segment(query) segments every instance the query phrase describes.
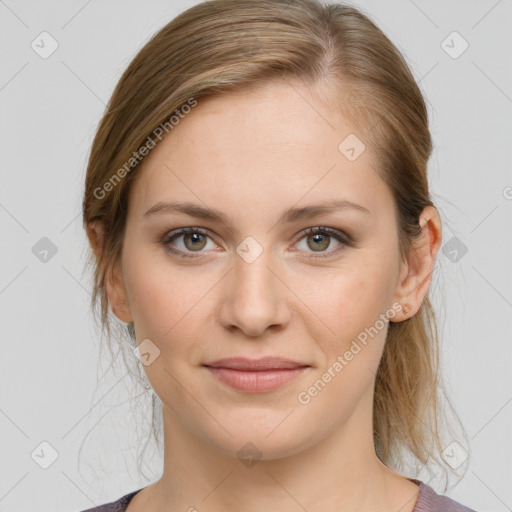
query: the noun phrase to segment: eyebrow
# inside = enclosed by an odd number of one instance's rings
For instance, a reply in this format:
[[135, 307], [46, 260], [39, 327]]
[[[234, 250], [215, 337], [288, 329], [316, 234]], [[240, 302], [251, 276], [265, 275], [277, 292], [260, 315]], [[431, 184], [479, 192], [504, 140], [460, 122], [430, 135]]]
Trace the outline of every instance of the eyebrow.
[[[188, 202], [167, 202], [161, 201], [150, 208], [144, 213], [143, 217], [149, 217], [153, 215], [157, 215], [179, 213], [185, 214], [196, 218], [222, 222], [227, 226], [231, 228], [231, 223], [228, 217], [223, 213], [212, 208]], [[357, 203], [346, 200], [332, 200], [318, 204], [301, 207], [293, 207], [285, 211], [278, 220], [277, 224], [286, 223], [291, 223], [306, 218], [312, 218], [338, 210], [346, 209], [350, 209], [368, 214], [372, 213], [367, 208]]]

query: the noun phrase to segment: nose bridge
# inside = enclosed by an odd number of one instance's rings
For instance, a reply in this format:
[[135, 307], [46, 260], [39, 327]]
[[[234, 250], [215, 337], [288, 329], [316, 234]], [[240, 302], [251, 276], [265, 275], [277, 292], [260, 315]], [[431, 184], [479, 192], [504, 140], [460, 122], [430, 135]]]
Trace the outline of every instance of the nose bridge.
[[235, 260], [234, 277], [237, 283], [237, 288], [241, 290], [248, 295], [266, 293], [273, 292], [274, 284], [272, 282], [275, 278], [269, 268], [272, 268], [271, 250], [267, 249], [255, 258], [248, 260], [239, 255]]
[[[273, 260], [271, 248], [257, 241], [252, 237], [247, 237], [237, 248], [237, 256], [235, 259], [234, 278], [236, 281], [236, 289], [250, 301], [255, 307], [260, 301], [259, 308], [269, 305], [276, 300], [275, 294], [280, 292], [276, 289], [275, 277], [269, 268], [275, 267]], [[238, 296], [239, 300], [245, 298]]]
[[227, 293], [223, 298], [221, 308], [221, 321], [227, 327], [236, 326], [250, 335], [258, 335], [270, 326], [286, 323], [288, 319], [288, 309], [285, 302], [285, 289], [271, 270], [276, 266], [273, 260], [273, 252], [270, 247], [265, 247], [251, 237], [247, 237], [237, 248], [237, 253], [234, 260]]

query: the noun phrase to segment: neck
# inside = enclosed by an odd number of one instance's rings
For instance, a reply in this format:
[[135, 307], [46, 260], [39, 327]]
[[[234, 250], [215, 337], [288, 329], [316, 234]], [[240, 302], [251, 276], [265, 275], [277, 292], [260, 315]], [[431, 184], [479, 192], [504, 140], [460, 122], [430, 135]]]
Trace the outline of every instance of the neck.
[[[223, 451], [195, 435], [164, 404], [164, 470], [161, 479], [147, 489], [150, 493], [136, 495], [134, 499], [144, 509], [151, 504], [151, 508], [164, 512], [208, 510], [214, 512], [218, 511], [257, 512], [264, 510], [279, 510], [283, 512], [296, 512], [300, 510], [322, 510], [326, 512], [347, 512], [355, 510], [359, 512], [382, 512], [392, 510], [403, 512], [413, 512], [419, 491], [417, 485], [384, 465], [375, 454], [370, 416], [363, 424], [356, 410], [344, 425], [333, 428], [332, 432], [319, 434], [321, 440], [305, 448], [290, 449], [289, 453], [273, 458], [263, 452], [251, 462], [245, 457], [245, 463], [231, 450]], [[360, 403], [361, 410], [372, 410], [364, 404]], [[247, 440], [241, 440], [236, 446], [243, 447]], [[271, 448], [265, 453], [273, 453]]]

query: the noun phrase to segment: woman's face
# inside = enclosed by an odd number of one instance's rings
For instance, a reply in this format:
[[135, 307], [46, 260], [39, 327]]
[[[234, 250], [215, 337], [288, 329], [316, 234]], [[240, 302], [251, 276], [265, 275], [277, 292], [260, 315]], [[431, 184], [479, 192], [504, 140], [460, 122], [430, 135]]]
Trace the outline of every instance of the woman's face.
[[[387, 331], [386, 318], [398, 319], [397, 300], [404, 269], [400, 262], [397, 229], [392, 194], [375, 170], [373, 155], [361, 146], [362, 135], [301, 86], [269, 85], [264, 88], [202, 100], [145, 159], [130, 193], [128, 216], [116, 291], [127, 303], [115, 312], [126, 322], [134, 321], [138, 343], [144, 341], [145, 368], [149, 381], [164, 404], [164, 415], [199, 440], [233, 455], [250, 441], [269, 459], [290, 455], [312, 446], [350, 423], [360, 437], [371, 434], [371, 410], [374, 382]], [[238, 357], [257, 359], [266, 356], [285, 357], [308, 367], [300, 370], [276, 373], [294, 378], [275, 388], [238, 389], [218, 379], [218, 374], [237, 375], [233, 370], [215, 372], [205, 366], [222, 358]], [[162, 202], [188, 205], [188, 213], [169, 207], [147, 213]], [[193, 208], [218, 212], [223, 217], [194, 215]], [[179, 234], [180, 228], [200, 228], [200, 232]], [[252, 385], [261, 385], [265, 378], [255, 376]], [[322, 211], [313, 206], [339, 203]]]

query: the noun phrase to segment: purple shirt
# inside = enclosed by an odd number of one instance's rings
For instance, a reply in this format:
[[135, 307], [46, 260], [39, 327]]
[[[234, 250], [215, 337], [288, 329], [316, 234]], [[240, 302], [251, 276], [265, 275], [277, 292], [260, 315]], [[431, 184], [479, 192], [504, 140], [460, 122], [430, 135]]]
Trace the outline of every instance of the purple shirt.
[[[412, 479], [420, 488], [418, 499], [413, 512], [477, 512], [445, 496], [439, 495], [428, 485], [416, 479]], [[93, 508], [81, 512], [124, 512], [132, 498], [142, 489], [139, 489], [123, 496], [119, 500]]]

